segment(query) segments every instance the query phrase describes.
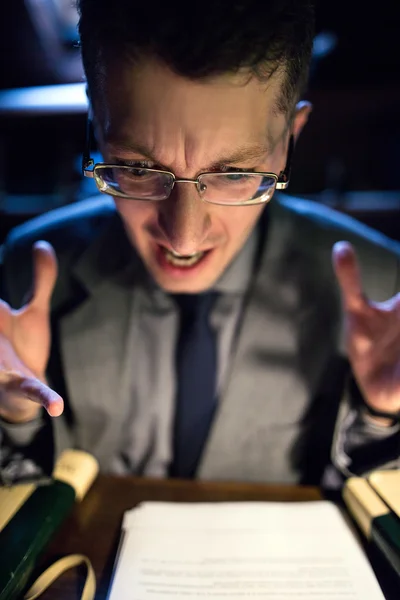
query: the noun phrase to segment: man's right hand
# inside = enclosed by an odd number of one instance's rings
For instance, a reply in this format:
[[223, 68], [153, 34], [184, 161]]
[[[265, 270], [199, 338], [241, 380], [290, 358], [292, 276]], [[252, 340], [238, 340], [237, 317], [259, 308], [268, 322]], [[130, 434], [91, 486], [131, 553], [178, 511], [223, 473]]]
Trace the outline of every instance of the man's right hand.
[[32, 298], [21, 310], [12, 310], [8, 304], [0, 300], [0, 417], [9, 422], [16, 423], [30, 421], [38, 415], [41, 406], [45, 407], [50, 416], [59, 416], [63, 411], [63, 399], [45, 384], [45, 373], [49, 357], [51, 341], [50, 318], [50, 301], [57, 277], [57, 260], [52, 246], [45, 241], [35, 243], [33, 250], [34, 264], [34, 281]]

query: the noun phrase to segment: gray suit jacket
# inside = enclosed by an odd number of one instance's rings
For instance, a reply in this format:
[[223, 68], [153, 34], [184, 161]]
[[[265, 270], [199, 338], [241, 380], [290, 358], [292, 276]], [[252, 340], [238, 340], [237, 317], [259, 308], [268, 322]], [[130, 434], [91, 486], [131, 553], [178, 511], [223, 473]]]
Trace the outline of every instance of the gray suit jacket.
[[[343, 346], [341, 301], [331, 262], [331, 247], [337, 240], [346, 239], [354, 243], [361, 265], [365, 292], [373, 300], [386, 300], [398, 290], [400, 248], [397, 243], [349, 218], [312, 202], [281, 196], [274, 199], [260, 220], [263, 233], [253, 280], [249, 289], [230, 372], [198, 471], [200, 478], [318, 483], [330, 459], [335, 427], [338, 432], [352, 402], [344, 390], [349, 370]], [[144, 275], [142, 263], [129, 243], [112, 201], [106, 197], [97, 197], [42, 216], [13, 230], [3, 248], [5, 298], [15, 307], [21, 306], [29, 290], [32, 277], [31, 246], [35, 240], [46, 239], [54, 246], [59, 260], [59, 276], [52, 302], [53, 345], [48, 371], [49, 381], [66, 399], [66, 414], [45, 427], [47, 439], [52, 432], [56, 454], [65, 446], [76, 445], [96, 454], [103, 470], [111, 470], [113, 458], [119, 452], [124, 424], [132, 413], [131, 381], [127, 347], [141, 346], [129, 325], [133, 288]], [[148, 448], [152, 430], [149, 424], [154, 408], [149, 398], [148, 418], [137, 426], [138, 444]], [[386, 441], [373, 446], [369, 461], [371, 467], [388, 461]], [[148, 470], [138, 465], [138, 473], [162, 475], [166, 473]], [[170, 419], [170, 413], [160, 417]]]

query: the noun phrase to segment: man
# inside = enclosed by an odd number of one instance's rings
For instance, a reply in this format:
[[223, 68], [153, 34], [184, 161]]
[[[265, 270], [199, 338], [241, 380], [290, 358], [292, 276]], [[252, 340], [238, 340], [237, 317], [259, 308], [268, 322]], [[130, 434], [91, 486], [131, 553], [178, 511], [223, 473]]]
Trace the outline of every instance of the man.
[[[310, 104], [300, 101], [311, 53], [313, 12], [307, 0], [251, 2], [152, 3], [151, 8], [133, 0], [80, 0], [80, 31], [93, 126], [104, 162], [93, 166], [89, 147], [84, 156], [84, 174], [93, 177], [104, 196], [44, 216], [13, 231], [3, 247], [5, 301], [0, 312], [1, 404], [3, 478], [51, 469], [53, 458], [64, 446], [77, 446], [96, 455], [103, 470], [147, 475], [336, 484], [351, 472], [363, 473], [380, 465], [390, 469], [399, 465], [400, 335], [398, 285], [399, 245], [363, 226], [310, 202], [272, 195], [288, 185], [293, 147], [309, 116]], [[34, 245], [34, 271], [29, 268]]]

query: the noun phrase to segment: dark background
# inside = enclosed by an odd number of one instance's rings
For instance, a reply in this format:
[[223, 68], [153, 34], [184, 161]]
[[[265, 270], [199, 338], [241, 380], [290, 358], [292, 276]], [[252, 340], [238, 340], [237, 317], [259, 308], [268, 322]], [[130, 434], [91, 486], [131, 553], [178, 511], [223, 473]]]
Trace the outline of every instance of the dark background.
[[[312, 116], [296, 148], [290, 193], [314, 199], [349, 213], [400, 240], [400, 24], [398, 2], [369, 4], [350, 0], [325, 0], [317, 4], [317, 36], [315, 56], [307, 98], [315, 104]], [[3, 89], [62, 84], [84, 81], [76, 39], [75, 23], [70, 0], [15, 0], [2, 3], [2, 17], [0, 25], [0, 243], [11, 226], [39, 212], [79, 199], [96, 191], [90, 181], [83, 182], [80, 172], [80, 158], [85, 136], [85, 110], [70, 111], [67, 107], [59, 111], [6, 108]]]

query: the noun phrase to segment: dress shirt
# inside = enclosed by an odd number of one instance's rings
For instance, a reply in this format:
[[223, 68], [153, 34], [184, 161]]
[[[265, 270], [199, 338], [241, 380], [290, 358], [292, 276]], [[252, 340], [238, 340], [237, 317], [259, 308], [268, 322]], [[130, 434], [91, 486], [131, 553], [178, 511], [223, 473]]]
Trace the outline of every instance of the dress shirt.
[[[157, 457], [163, 456], [172, 461], [172, 449], [173, 421], [157, 417], [166, 412], [173, 415], [176, 393], [175, 370], [175, 355], [179, 324], [179, 314], [175, 301], [154, 283], [150, 276], [146, 276], [142, 286], [135, 286], [131, 326], [136, 329], [135, 339], [143, 340], [143, 345], [140, 352], [132, 348], [132, 389], [134, 412], [126, 424], [122, 455], [116, 456], [111, 468], [115, 472], [124, 473], [128, 470], [152, 476], [164, 476], [170, 466]], [[219, 294], [211, 313], [210, 322], [216, 333], [217, 351], [217, 397], [221, 395], [228, 374], [243, 306], [252, 276], [258, 241], [258, 229], [252, 232], [244, 245], [212, 289]], [[146, 455], [139, 455], [137, 450], [139, 437], [143, 434], [138, 424], [143, 423], [144, 415], [148, 413], [146, 404], [150, 395], [160, 410], [155, 409], [152, 423], [148, 426], [153, 428], [153, 446]], [[169, 411], [164, 410], [166, 405], [173, 408]]]

